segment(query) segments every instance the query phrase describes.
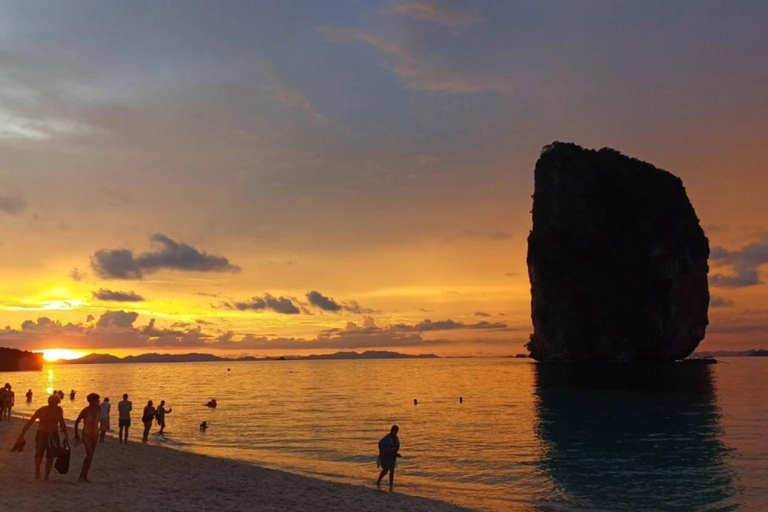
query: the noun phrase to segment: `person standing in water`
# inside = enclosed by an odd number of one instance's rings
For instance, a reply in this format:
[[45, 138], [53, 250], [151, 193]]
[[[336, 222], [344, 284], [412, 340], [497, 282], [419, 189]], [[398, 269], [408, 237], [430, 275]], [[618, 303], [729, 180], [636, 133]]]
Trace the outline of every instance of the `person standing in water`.
[[100, 406], [100, 417], [99, 424], [100, 430], [99, 441], [103, 443], [105, 439], [106, 432], [110, 430], [110, 415], [111, 405], [108, 397], [105, 397], [103, 401]]
[[155, 417], [156, 411], [153, 405], [153, 401], [149, 400], [143, 411], [142, 420], [144, 427], [143, 435], [142, 440], [145, 444], [147, 442], [150, 431], [154, 417]]
[[6, 408], [5, 403], [5, 399], [6, 387], [4, 387], [10, 384], [6, 383], [5, 386], [1, 387], [0, 390], [0, 421], [3, 421], [5, 418], [5, 412]]
[[6, 420], [9, 421], [11, 420], [11, 411], [15, 404], [15, 393], [16, 392], [12, 391], [12, 386], [8, 383], [6, 383], [5, 388], [4, 401]]
[[60, 447], [60, 439], [58, 433], [59, 427], [65, 443], [68, 439], [67, 431], [63, 416], [63, 410], [59, 407], [60, 399], [55, 393], [48, 398], [48, 405], [39, 408], [28, 421], [23, 428], [16, 443], [18, 446], [23, 446], [26, 433], [36, 420], [40, 420], [35, 439], [35, 453], [34, 457], [35, 467], [35, 480], [40, 480], [40, 467], [44, 456], [46, 456], [45, 480], [48, 480], [53, 466], [53, 462]]
[[156, 411], [157, 422], [160, 427], [159, 435], [163, 435], [166, 424], [165, 421], [165, 414], [172, 414], [172, 407], [167, 410], [165, 408], [165, 401], [162, 399]]
[[32, 403], [33, 393], [31, 389], [31, 387], [26, 394], [26, 402], [28, 403]]
[[79, 482], [89, 482], [88, 478], [88, 474], [95, 452], [99, 438], [99, 427], [100, 411], [99, 402], [100, 396], [94, 392], [87, 395], [88, 406], [81, 411], [74, 424], [74, 439], [79, 441], [78, 427], [80, 422], [83, 421], [83, 433], [82, 440], [86, 453], [85, 457], [79, 478]]
[[[119, 421], [119, 437], [120, 443], [128, 444], [128, 434], [131, 423], [130, 414], [132, 410], [132, 402], [128, 400], [128, 394], [124, 394], [122, 401], [118, 403]], [[125, 436], [123, 439], [123, 432]]]
[[381, 467], [381, 471], [377, 481], [377, 486], [381, 486], [381, 481], [385, 475], [389, 474], [389, 485], [391, 490], [393, 486], [395, 469], [396, 465], [396, 458], [400, 457], [399, 450], [400, 446], [400, 442], [397, 436], [399, 428], [396, 424], [391, 427], [390, 433], [379, 441], [379, 455], [377, 465]]

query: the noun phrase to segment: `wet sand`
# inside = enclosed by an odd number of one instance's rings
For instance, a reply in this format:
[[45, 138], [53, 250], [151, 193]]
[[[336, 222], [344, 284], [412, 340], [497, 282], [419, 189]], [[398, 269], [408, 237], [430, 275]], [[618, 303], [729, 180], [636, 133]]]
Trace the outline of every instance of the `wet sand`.
[[[98, 447], [89, 477], [92, 483], [78, 483], [77, 479], [85, 453], [82, 445], [74, 446], [69, 474], [59, 475], [54, 468], [49, 482], [35, 482], [33, 461], [35, 426], [26, 434], [27, 445], [22, 453], [9, 452], [23, 426], [21, 418], [9, 422], [0, 422], [0, 488], [5, 490], [2, 500], [3, 508], [23, 512], [53, 511], [64, 512], [85, 510], [134, 511], [340, 511], [361, 511], [458, 512], [468, 510], [447, 503], [376, 489], [372, 481], [370, 488], [315, 479], [235, 461], [214, 458], [140, 443], [140, 428], [132, 428], [131, 433], [135, 441], [125, 447], [112, 437]], [[70, 440], [74, 434], [70, 427]]]

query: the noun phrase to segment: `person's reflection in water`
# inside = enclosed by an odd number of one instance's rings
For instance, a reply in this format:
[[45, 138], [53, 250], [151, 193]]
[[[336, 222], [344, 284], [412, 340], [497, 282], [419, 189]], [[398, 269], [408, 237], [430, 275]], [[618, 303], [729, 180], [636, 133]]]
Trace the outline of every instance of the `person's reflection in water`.
[[[729, 452], [721, 441], [720, 413], [716, 401], [711, 367], [679, 364], [651, 365], [587, 365], [537, 364], [535, 372], [537, 404], [536, 432], [543, 445], [541, 469], [564, 494], [554, 500], [587, 509], [614, 510], [734, 510], [734, 478], [724, 461]], [[554, 505], [549, 497], [542, 497], [546, 505]]]

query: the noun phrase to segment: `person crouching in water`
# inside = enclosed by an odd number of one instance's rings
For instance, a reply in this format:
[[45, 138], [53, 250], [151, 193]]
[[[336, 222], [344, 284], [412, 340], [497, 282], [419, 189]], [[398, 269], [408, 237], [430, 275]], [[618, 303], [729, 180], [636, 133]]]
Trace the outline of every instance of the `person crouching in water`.
[[48, 405], [38, 409], [23, 427], [16, 444], [23, 447], [25, 434], [35, 421], [39, 419], [39, 424], [35, 439], [35, 453], [34, 457], [35, 467], [35, 480], [40, 480], [40, 467], [44, 456], [46, 456], [45, 480], [48, 480], [53, 466], [54, 460], [57, 456], [61, 445], [57, 430], [60, 429], [66, 444], [68, 437], [63, 415], [63, 410], [59, 407], [60, 399], [55, 393], [48, 398]]
[[154, 417], [155, 417], [156, 411], [153, 405], [153, 401], [149, 400], [146, 407], [144, 408], [142, 417], [142, 421], [144, 425], [144, 428], [142, 440], [145, 444], [147, 442], [150, 431]]
[[389, 473], [389, 482], [390, 490], [393, 486], [394, 476], [396, 464], [396, 458], [401, 456], [399, 453], [400, 443], [397, 435], [399, 428], [396, 424], [391, 427], [390, 433], [379, 441], [379, 455], [377, 465], [382, 469], [377, 481], [377, 486], [380, 486], [382, 478]]
[[163, 435], [166, 424], [165, 419], [165, 414], [172, 414], [172, 407], [166, 410], [164, 406], [165, 406], [165, 401], [162, 399], [156, 411], [156, 415], [157, 423], [160, 428], [159, 435]]
[[99, 439], [100, 411], [99, 401], [100, 397], [97, 393], [91, 393], [87, 396], [88, 406], [81, 411], [74, 424], [74, 440], [80, 439], [78, 432], [79, 423], [83, 421], [83, 433], [82, 440], [86, 453], [79, 479], [80, 482], [89, 482], [88, 478], [88, 474]]

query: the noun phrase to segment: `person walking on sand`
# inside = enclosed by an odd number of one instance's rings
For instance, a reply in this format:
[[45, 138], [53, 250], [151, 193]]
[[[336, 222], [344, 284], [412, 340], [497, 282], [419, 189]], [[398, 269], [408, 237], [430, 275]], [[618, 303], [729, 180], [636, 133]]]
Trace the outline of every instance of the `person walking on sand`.
[[390, 433], [379, 441], [379, 455], [377, 463], [377, 467], [381, 467], [381, 471], [376, 485], [380, 487], [383, 477], [389, 473], [389, 484], [391, 490], [393, 486], [395, 469], [396, 465], [396, 458], [400, 457], [399, 450], [400, 446], [400, 442], [397, 436], [399, 428], [396, 424], [391, 427]]
[[[128, 394], [124, 394], [122, 401], [118, 403], [119, 421], [119, 437], [120, 443], [128, 444], [128, 434], [131, 423], [130, 414], [132, 410], [132, 402], [128, 400]], [[123, 432], [125, 436], [123, 439]]]
[[165, 421], [165, 414], [172, 414], [172, 407], [167, 410], [165, 408], [165, 401], [162, 399], [156, 411], [157, 424], [160, 428], [159, 435], [163, 435], [166, 424]]
[[30, 387], [26, 394], [26, 399], [27, 403], [32, 403], [33, 393]]
[[143, 411], [142, 420], [144, 427], [142, 440], [145, 444], [147, 442], [150, 431], [154, 417], [155, 417], [156, 411], [153, 405], [153, 401], [149, 400]]
[[44, 456], [46, 457], [45, 480], [48, 480], [52, 469], [54, 460], [57, 456], [61, 445], [58, 433], [59, 428], [63, 436], [64, 443], [68, 442], [67, 430], [63, 415], [63, 410], [59, 407], [60, 399], [55, 393], [48, 398], [48, 405], [39, 408], [27, 422], [21, 432], [14, 448], [21, 447], [25, 444], [24, 436], [37, 419], [39, 424], [35, 439], [35, 453], [34, 457], [35, 467], [35, 480], [40, 480], [40, 467]]
[[77, 418], [74, 425], [74, 439], [79, 440], [78, 428], [81, 421], [83, 422], [83, 433], [82, 440], [86, 453], [78, 482], [89, 482], [88, 478], [88, 474], [95, 452], [98, 443], [99, 435], [99, 425], [100, 411], [99, 402], [100, 396], [94, 392], [87, 395], [88, 406], [83, 409]]
[[99, 441], [103, 443], [105, 439], [106, 432], [110, 430], [110, 415], [111, 405], [108, 397], [105, 397], [103, 401], [100, 406], [100, 411], [99, 428], [100, 430]]
[[5, 383], [5, 393], [3, 398], [4, 402], [6, 419], [7, 421], [11, 421], [11, 411], [15, 404], [15, 393], [12, 389], [12, 387], [9, 383]]

